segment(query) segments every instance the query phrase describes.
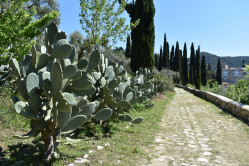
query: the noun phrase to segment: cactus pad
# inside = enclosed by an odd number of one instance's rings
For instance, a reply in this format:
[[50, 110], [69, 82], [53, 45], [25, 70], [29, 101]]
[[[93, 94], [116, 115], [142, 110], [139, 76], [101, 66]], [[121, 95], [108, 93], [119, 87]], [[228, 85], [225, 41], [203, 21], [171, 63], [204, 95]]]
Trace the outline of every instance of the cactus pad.
[[64, 79], [69, 78], [70, 78], [74, 77], [77, 71], [77, 68], [73, 65], [69, 65], [65, 67], [63, 74]]
[[64, 127], [62, 130], [62, 132], [67, 132], [72, 131], [80, 127], [87, 121], [87, 117], [83, 115], [78, 115], [73, 117], [72, 117]]
[[62, 78], [63, 80], [61, 65], [57, 62], [55, 62], [52, 66], [50, 74], [50, 77], [52, 89], [52, 93], [55, 95], [57, 95], [62, 88], [62, 82], [63, 84], [62, 80], [63, 82]]
[[131, 121], [133, 124], [140, 124], [143, 120], [143, 118], [141, 117], [139, 118], [137, 118]]
[[112, 110], [109, 108], [106, 108], [102, 109], [96, 113], [93, 117], [94, 119], [99, 120], [106, 120], [110, 119], [110, 118], [112, 114]]
[[33, 73], [31, 73], [27, 76], [26, 83], [26, 88], [29, 95], [35, 94], [33, 93], [38, 89], [39, 85], [39, 76], [38, 78], [37, 74]]
[[78, 63], [77, 65], [78, 69], [82, 69], [86, 68], [88, 64], [88, 60], [84, 58], [82, 58]]
[[95, 69], [99, 63], [100, 61], [100, 57], [101, 59], [99, 51], [93, 51], [93, 52], [90, 57], [89, 62], [89, 64], [87, 70], [88, 73]]
[[89, 80], [83, 79], [76, 81], [72, 83], [72, 85], [73, 89], [78, 90], [86, 90], [92, 87], [92, 84]]

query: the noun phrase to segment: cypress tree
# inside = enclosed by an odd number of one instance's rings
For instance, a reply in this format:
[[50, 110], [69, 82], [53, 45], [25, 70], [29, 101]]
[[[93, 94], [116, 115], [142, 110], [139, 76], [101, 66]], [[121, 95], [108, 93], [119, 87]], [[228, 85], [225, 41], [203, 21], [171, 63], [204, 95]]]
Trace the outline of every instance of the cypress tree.
[[187, 54], [187, 50], [186, 41], [184, 44], [183, 54], [182, 61], [182, 79], [183, 77], [182, 82], [182, 84], [185, 85], [188, 83], [188, 63]]
[[169, 43], [167, 41], [167, 46], [165, 47], [167, 47], [166, 51], [167, 49], [166, 56], [166, 68], [169, 69], [170, 68], [169, 55]]
[[206, 65], [205, 56], [202, 56], [201, 67], [201, 82], [203, 86], [206, 86], [207, 80], [207, 72]]
[[199, 45], [198, 50], [196, 50], [196, 56], [195, 71], [195, 85], [196, 89], [200, 89], [201, 83], [201, 71], [200, 56], [200, 47]]
[[126, 58], [130, 58], [131, 56], [131, 48], [130, 35], [128, 35], [127, 38], [126, 47], [125, 54]]
[[210, 71], [211, 71], [211, 65], [209, 61], [207, 70]]
[[195, 72], [194, 68], [195, 58], [195, 51], [193, 41], [191, 45], [190, 60], [189, 75], [189, 83], [193, 85], [194, 83], [194, 76]]
[[242, 62], [242, 67], [244, 68], [246, 64], [245, 63], [244, 58]]
[[170, 59], [170, 70], [174, 70], [174, 46], [173, 44], [171, 48]]
[[154, 54], [155, 62], [155, 68], [158, 69], [159, 65], [159, 55], [158, 54]]
[[220, 86], [222, 83], [222, 71], [221, 67], [220, 58], [218, 58], [217, 68], [216, 75], [216, 80]]
[[162, 51], [162, 47], [160, 45], [160, 50], [159, 63], [158, 70], [161, 71], [163, 67], [163, 58]]
[[163, 68], [168, 68], [168, 64], [169, 52], [169, 48], [168, 43], [166, 37], [166, 32], [164, 35], [163, 51]]
[[[136, 72], [139, 68], [140, 67], [148, 67], [152, 70], [154, 66], [154, 59], [153, 55], [154, 51], [155, 35], [155, 30], [154, 21], [155, 9], [154, 5], [153, 0], [136, 0], [135, 4], [133, 0], [133, 2], [126, 5], [125, 9], [129, 15], [131, 19], [131, 22], [135, 22], [136, 20], [140, 19], [140, 21], [136, 28], [133, 28], [131, 32], [132, 45], [131, 54], [131, 68], [133, 72]], [[119, 3], [121, 3], [120, 0]]]
[[176, 42], [175, 54], [173, 62], [174, 66], [173, 64], [173, 70], [180, 73], [181, 75], [180, 71], [180, 67], [181, 61], [180, 63], [181, 60], [180, 55], [179, 44], [180, 43]]

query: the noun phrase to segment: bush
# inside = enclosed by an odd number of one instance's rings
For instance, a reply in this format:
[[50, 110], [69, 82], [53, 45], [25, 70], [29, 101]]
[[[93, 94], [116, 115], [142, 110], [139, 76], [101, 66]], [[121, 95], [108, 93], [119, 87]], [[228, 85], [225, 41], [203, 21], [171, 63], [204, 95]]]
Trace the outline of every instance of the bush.
[[160, 71], [161, 73], [169, 78], [173, 79], [173, 83], [179, 83], [180, 81], [180, 74], [177, 72], [167, 69], [164, 69]]
[[187, 84], [186, 87], [194, 88], [193, 87], [193, 85], [191, 84]]
[[105, 52], [105, 54], [108, 59], [109, 60], [113, 62], [119, 63], [118, 64], [123, 66], [127, 71], [129, 73], [131, 73], [130, 64], [130, 59], [126, 58], [123, 52], [124, 51], [110, 50], [109, 50]]
[[175, 90], [174, 89], [173, 79], [169, 77], [166, 75], [165, 74], [165, 73], [157, 71], [155, 71], [154, 80], [155, 88], [157, 92], [171, 91]]

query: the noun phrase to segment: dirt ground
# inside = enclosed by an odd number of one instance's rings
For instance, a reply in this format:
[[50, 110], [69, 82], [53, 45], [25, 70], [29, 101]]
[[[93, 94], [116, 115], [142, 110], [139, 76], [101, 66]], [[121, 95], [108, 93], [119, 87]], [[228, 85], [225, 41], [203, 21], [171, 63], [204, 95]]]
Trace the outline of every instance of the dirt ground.
[[214, 105], [201, 99], [182, 89], [176, 88], [176, 94], [166, 110], [161, 123], [161, 131], [156, 135], [155, 144], [148, 148], [150, 152], [151, 156], [150, 164], [144, 164], [148, 166], [169, 166], [167, 165], [178, 166], [180, 165], [185, 166], [190, 165], [194, 166], [205, 165], [238, 166], [236, 165], [244, 166], [249, 165], [249, 128], [246, 124], [235, 118], [225, 113], [220, 109]]

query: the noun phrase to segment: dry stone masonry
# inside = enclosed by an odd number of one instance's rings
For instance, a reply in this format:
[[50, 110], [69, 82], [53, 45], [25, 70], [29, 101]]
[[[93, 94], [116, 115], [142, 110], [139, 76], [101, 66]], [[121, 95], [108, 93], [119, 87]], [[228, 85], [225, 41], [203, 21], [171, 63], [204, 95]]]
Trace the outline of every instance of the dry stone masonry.
[[215, 94], [213, 93], [195, 89], [188, 87], [187, 87], [180, 85], [176, 85], [176, 87], [182, 88], [197, 96], [202, 98], [218, 106], [227, 111], [233, 115], [241, 119], [246, 122], [249, 122], [249, 105], [246, 105], [235, 101], [220, 95]]

